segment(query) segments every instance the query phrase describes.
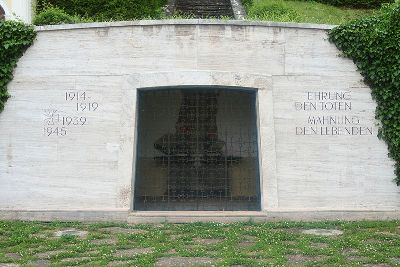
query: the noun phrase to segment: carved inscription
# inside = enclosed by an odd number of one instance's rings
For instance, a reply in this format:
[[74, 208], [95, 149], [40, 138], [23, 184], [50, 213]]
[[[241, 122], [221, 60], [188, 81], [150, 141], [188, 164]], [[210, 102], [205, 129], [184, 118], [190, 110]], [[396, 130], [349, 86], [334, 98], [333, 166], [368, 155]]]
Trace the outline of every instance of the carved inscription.
[[99, 103], [93, 100], [91, 96], [90, 97], [86, 91], [66, 91], [64, 97], [64, 101], [69, 104], [71, 108], [67, 110], [55, 109], [44, 109], [44, 123], [43, 132], [45, 136], [66, 136], [73, 128], [86, 126], [88, 123], [88, 119], [85, 113], [92, 112], [96, 112], [99, 108]]
[[307, 114], [304, 121], [304, 125], [295, 127], [295, 131], [296, 135], [309, 135], [332, 136], [340, 136], [345, 135], [356, 136], [373, 135], [373, 127], [365, 126], [362, 122], [359, 117], [352, 114], [353, 110], [353, 106], [351, 92], [347, 91], [332, 92], [310, 91], [305, 94], [304, 100], [294, 103], [294, 107], [297, 112], [303, 112]]

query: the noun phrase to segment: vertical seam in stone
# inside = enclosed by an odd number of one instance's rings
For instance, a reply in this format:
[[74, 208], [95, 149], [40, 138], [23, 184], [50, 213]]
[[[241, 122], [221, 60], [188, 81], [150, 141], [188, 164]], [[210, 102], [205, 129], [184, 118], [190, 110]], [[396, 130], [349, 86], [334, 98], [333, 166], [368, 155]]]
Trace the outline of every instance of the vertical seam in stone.
[[276, 132], [275, 117], [275, 113], [274, 90], [274, 76], [272, 76], [271, 81], [271, 87], [272, 107], [272, 119], [274, 135], [274, 150], [275, 156], [274, 154], [275, 159], [273, 165], [274, 163], [274, 173], [276, 184], [275, 190], [276, 198], [276, 208], [278, 208], [280, 207], [279, 202], [279, 179], [277, 173], [278, 172], [277, 167], [277, 158], [276, 151], [277, 153], [276, 140]]
[[284, 36], [283, 37], [284, 42], [283, 47], [283, 75], [286, 75], [286, 31], [284, 28], [282, 31]]
[[199, 47], [200, 39], [199, 41], [200, 37], [200, 25], [198, 22], [196, 26], [195, 42], [196, 46], [195, 45], [196, 53], [195, 62], [196, 66], [196, 70], [200, 69], [199, 68], [199, 59], [198, 61], [199, 55]]
[[[122, 86], [121, 91], [119, 98], [119, 100], [121, 104], [119, 110], [119, 117], [118, 115], [119, 122], [119, 142], [118, 157], [118, 161], [117, 172], [118, 176], [117, 180], [115, 184], [115, 192], [116, 196], [115, 201], [115, 207], [119, 208], [123, 206], [121, 200], [120, 202], [119, 198], [121, 187], [121, 150], [124, 147], [123, 140], [127, 138], [125, 129], [124, 128], [121, 117], [125, 115], [124, 110], [125, 108], [126, 90], [127, 89]], [[122, 163], [122, 167], [126, 167], [123, 165]], [[127, 127], [126, 124], [125, 127]]]

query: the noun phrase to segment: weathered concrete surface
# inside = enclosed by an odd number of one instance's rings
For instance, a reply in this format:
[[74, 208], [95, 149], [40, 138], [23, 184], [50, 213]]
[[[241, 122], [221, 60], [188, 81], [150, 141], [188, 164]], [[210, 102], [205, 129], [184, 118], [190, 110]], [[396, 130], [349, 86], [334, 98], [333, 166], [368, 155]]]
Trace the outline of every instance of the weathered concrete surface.
[[[1, 216], [9, 218], [20, 212], [37, 211], [36, 218], [48, 211], [49, 217], [58, 211], [65, 215], [76, 211], [116, 213], [129, 211], [132, 206], [133, 170], [135, 166], [136, 90], [143, 87], [198, 85], [248, 87], [257, 89], [262, 200], [262, 210], [271, 212], [352, 211], [388, 212], [395, 215], [400, 209], [400, 190], [393, 182], [393, 162], [388, 159], [386, 145], [376, 137], [377, 131], [374, 116], [375, 104], [367, 87], [351, 61], [338, 56], [339, 51], [327, 41], [327, 31], [331, 26], [234, 22], [188, 21], [150, 21], [40, 27], [37, 40], [20, 61], [9, 89], [12, 96], [0, 118], [0, 204]], [[337, 94], [345, 97], [342, 104], [336, 103], [337, 110], [320, 110], [320, 100], [315, 99], [318, 92]], [[332, 124], [318, 124], [318, 118], [348, 116], [350, 122], [344, 125]], [[356, 135], [347, 135], [345, 127], [357, 127]], [[332, 135], [332, 127], [342, 127], [339, 135]], [[316, 102], [316, 110], [312, 109], [310, 102]], [[311, 127], [320, 127], [314, 133]], [[329, 130], [329, 136], [320, 134]]]

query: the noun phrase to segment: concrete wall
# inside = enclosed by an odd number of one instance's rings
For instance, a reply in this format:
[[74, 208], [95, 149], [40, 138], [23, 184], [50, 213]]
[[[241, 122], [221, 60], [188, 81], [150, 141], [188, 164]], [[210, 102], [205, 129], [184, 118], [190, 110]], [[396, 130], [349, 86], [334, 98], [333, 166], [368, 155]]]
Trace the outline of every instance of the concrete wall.
[[126, 212], [132, 208], [132, 187], [135, 164], [136, 94], [138, 88], [165, 86], [198, 85], [251, 87], [257, 88], [262, 199], [262, 211], [400, 211], [400, 189], [394, 184], [393, 163], [387, 156], [387, 146], [376, 137], [377, 128], [374, 116], [375, 104], [367, 87], [351, 61], [338, 56], [339, 51], [327, 41], [327, 26], [238, 22], [191, 21], [146, 21], [125, 23], [53, 26], [39, 28], [37, 40], [20, 61], [9, 89], [12, 96], [0, 118], [0, 209], [3, 214], [20, 211], [77, 211]]
[[12, 0], [12, 9], [18, 18], [22, 19], [23, 21], [27, 23], [31, 23], [32, 21], [33, 15], [33, 11], [32, 0]]
[[33, 14], [33, 9], [32, 0], [0, 0], [0, 4], [6, 12], [6, 19], [20, 19], [25, 22], [27, 23], [31, 23], [32, 22]]

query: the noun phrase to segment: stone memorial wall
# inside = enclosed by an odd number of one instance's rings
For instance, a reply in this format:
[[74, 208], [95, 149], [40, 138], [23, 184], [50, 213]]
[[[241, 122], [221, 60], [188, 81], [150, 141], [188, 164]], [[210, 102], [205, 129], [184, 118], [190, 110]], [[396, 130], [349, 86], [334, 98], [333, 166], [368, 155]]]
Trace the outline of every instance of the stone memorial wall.
[[338, 50], [326, 39], [330, 26], [302, 24], [277, 24], [230, 21], [222, 22], [195, 20], [148, 21], [39, 27], [37, 40], [21, 59], [16, 70], [14, 79], [9, 85], [10, 99], [0, 117], [0, 218], [26, 218], [103, 219], [124, 219], [133, 208], [136, 160], [137, 112], [137, 89], [160, 87], [221, 86], [234, 90], [246, 88], [256, 90], [261, 194], [261, 215], [276, 212], [388, 212], [393, 215], [400, 211], [400, 188], [394, 184], [393, 162], [388, 158], [386, 144], [377, 138], [378, 124], [374, 117], [375, 105], [368, 87], [352, 62], [340, 56]]

